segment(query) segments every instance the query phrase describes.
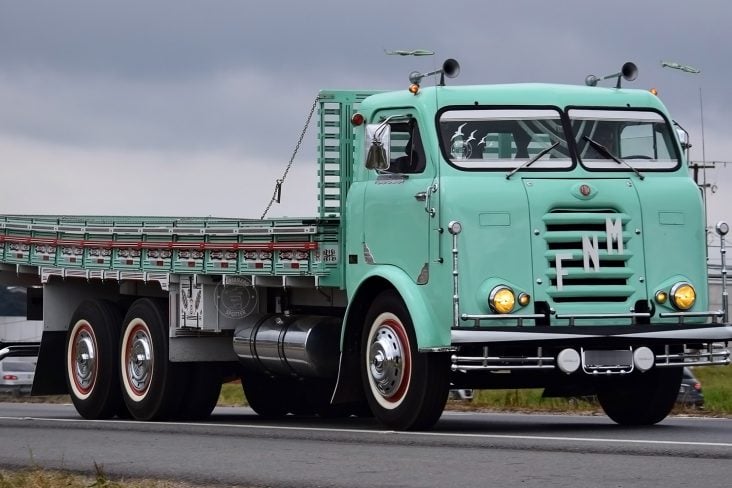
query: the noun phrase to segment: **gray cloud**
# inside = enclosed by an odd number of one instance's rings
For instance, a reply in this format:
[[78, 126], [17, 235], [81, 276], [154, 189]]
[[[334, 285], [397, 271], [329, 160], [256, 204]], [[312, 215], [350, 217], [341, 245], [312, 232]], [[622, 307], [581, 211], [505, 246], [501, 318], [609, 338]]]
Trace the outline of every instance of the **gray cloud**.
[[[510, 2], [456, 1], [441, 6], [379, 0], [363, 3], [323, 0], [304, 2], [264, 2], [171, 0], [111, 2], [72, 0], [0, 1], [0, 138], [17, 158], [30, 160], [44, 172], [55, 170], [47, 160], [60, 147], [66, 157], [94, 155], [103, 171], [115, 171], [110, 165], [133, 159], [164, 173], [180, 166], [182, 160], [205, 167], [212, 160], [218, 171], [242, 172], [239, 188], [256, 193], [284, 168], [313, 99], [320, 88], [406, 89], [408, 71], [434, 69], [445, 57], [459, 58], [463, 69], [457, 84], [539, 81], [580, 84], [588, 73], [603, 74], [617, 70], [624, 61], [633, 60], [641, 70], [635, 88], [656, 87], [675, 118], [693, 133], [693, 158], [701, 159], [700, 87], [703, 95], [706, 159], [732, 159], [731, 123], [732, 102], [726, 91], [732, 68], [729, 43], [725, 42], [732, 6], [720, 0], [678, 4], [660, 0], [621, 0], [608, 4], [576, 0], [557, 2], [519, 0]], [[424, 48], [438, 51], [434, 58], [385, 57], [383, 48]], [[659, 67], [663, 58], [701, 67], [702, 75], [691, 75]], [[298, 164], [312, 169], [315, 142], [311, 137], [305, 144]], [[315, 189], [297, 185], [291, 195], [311, 205]], [[216, 202], [217, 190], [197, 189], [199, 200]], [[211, 202], [212, 210], [198, 209], [196, 215], [228, 210]], [[728, 189], [723, 171], [714, 176]], [[148, 213], [149, 207], [140, 205], [135, 211]], [[92, 185], [92, 177], [78, 176]]]

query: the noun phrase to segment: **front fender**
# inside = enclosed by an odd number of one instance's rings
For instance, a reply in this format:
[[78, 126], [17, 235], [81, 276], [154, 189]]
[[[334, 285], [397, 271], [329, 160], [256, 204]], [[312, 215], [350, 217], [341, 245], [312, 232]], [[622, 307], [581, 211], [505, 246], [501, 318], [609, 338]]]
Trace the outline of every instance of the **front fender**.
[[346, 323], [353, 323], [352, 319], [361, 319], [364, 317], [351, 317], [355, 310], [362, 310], [364, 308], [352, 305], [359, 302], [359, 297], [363, 298], [364, 294], [368, 295], [371, 301], [379, 292], [390, 287], [395, 289], [402, 298], [410, 314], [414, 326], [418, 349], [429, 349], [449, 347], [451, 342], [450, 329], [450, 323], [441, 323], [437, 318], [440, 314], [436, 313], [431, 300], [428, 299], [426, 285], [417, 285], [411, 277], [398, 267], [385, 265], [374, 265], [363, 276], [350, 299], [346, 314]]
[[410, 277], [397, 267], [385, 265], [368, 266], [366, 272], [349, 288], [349, 301], [342, 330], [338, 378], [332, 400], [333, 404], [356, 403], [364, 404], [365, 400], [362, 387], [360, 355], [361, 351], [361, 339], [364, 326], [363, 322], [374, 299], [384, 290], [395, 289], [402, 298], [412, 319], [419, 349], [445, 348], [451, 345], [450, 322], [440, 321], [426, 293], [426, 285], [416, 285]]

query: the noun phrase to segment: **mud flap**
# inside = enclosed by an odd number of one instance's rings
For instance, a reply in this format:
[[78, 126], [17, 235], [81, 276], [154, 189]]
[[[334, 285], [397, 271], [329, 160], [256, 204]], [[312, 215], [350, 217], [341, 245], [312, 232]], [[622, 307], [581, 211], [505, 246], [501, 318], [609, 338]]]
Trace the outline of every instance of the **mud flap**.
[[31, 394], [32, 396], [45, 395], [68, 394], [65, 376], [65, 347], [66, 331], [45, 331], [42, 336], [40, 351], [36, 368]]

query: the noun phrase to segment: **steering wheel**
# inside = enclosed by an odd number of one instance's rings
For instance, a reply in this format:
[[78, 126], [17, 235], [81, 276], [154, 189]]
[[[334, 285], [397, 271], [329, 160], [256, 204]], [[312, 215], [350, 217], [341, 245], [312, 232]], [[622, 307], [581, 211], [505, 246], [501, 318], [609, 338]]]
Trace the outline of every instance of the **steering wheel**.
[[650, 156], [642, 155], [631, 155], [627, 156], [623, 156], [622, 159], [642, 159], [653, 160], [654, 158]]

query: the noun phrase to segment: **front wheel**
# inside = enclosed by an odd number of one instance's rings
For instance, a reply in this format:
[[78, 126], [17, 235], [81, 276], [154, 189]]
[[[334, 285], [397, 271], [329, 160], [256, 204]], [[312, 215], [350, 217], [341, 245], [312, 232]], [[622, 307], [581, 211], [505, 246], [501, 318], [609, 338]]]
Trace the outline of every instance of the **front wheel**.
[[396, 292], [388, 290], [377, 296], [366, 316], [361, 348], [362, 382], [369, 406], [375, 417], [387, 426], [399, 430], [410, 430], [427, 429], [434, 425], [442, 414], [449, 392], [449, 359], [447, 355], [434, 353], [418, 353], [413, 323], [405, 304]]
[[598, 401], [607, 415], [618, 424], [632, 426], [653, 425], [663, 420], [671, 411], [675, 403], [680, 387], [682, 375], [682, 368], [667, 368], [661, 369], [655, 368], [650, 371], [627, 378], [610, 378], [608, 383], [600, 386], [598, 390]]

